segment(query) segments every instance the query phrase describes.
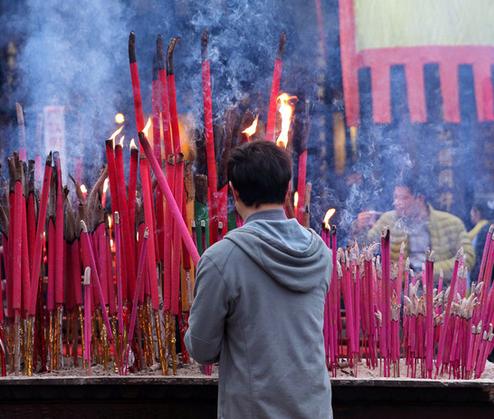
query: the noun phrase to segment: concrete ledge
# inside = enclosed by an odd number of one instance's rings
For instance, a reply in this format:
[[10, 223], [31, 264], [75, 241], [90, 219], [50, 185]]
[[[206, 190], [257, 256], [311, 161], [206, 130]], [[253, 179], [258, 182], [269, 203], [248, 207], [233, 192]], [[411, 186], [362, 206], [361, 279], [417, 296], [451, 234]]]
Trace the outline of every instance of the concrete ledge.
[[[213, 377], [195, 376], [137, 376], [121, 377], [117, 376], [71, 377], [44, 376], [31, 378], [21, 377], [9, 377], [0, 379], [0, 418], [83, 418], [184, 418], [216, 418], [217, 379]], [[389, 417], [449, 419], [471, 417], [485, 418], [494, 417], [494, 381], [484, 380], [468, 381], [436, 380], [370, 379], [339, 378], [332, 379], [334, 418], [375, 418], [384, 419]]]

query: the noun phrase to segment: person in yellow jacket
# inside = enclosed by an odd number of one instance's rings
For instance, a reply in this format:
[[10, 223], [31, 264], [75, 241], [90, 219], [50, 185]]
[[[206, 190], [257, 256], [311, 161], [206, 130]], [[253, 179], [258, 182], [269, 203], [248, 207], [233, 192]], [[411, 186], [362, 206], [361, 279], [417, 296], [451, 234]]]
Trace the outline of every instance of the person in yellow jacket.
[[381, 233], [386, 227], [390, 227], [391, 241], [391, 254], [393, 262], [398, 260], [401, 243], [405, 243], [405, 251], [410, 261], [411, 268], [415, 271], [421, 271], [428, 249], [433, 249], [435, 262], [434, 267], [436, 277], [442, 269], [445, 283], [450, 282], [456, 255], [459, 249], [463, 248], [466, 267], [470, 270], [475, 262], [475, 255], [471, 241], [468, 236], [463, 223], [461, 219], [449, 213], [437, 210], [427, 203], [425, 195], [416, 181], [404, 181], [395, 185], [393, 197], [394, 210], [383, 213], [377, 221], [373, 222], [374, 213], [359, 213], [355, 227], [359, 230], [370, 228], [367, 234], [368, 240], [379, 241]]

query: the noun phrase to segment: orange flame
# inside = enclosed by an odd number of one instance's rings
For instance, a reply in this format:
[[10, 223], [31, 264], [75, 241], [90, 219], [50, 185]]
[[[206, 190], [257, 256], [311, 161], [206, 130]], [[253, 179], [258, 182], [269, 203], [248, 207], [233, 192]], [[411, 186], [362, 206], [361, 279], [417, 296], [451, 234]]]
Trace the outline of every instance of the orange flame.
[[286, 148], [288, 143], [288, 136], [295, 106], [294, 102], [297, 100], [297, 96], [290, 96], [286, 93], [282, 93], [277, 97], [278, 111], [281, 117], [281, 131], [275, 143], [280, 147]]
[[259, 115], [257, 115], [251, 125], [241, 132], [246, 135], [249, 140], [251, 136], [254, 135], [257, 129]]
[[111, 215], [108, 215], [108, 225], [110, 229], [112, 228], [113, 224], [113, 219]]
[[147, 139], [149, 139], [149, 135], [152, 123], [151, 117], [149, 117], [143, 130], [142, 131]]
[[112, 140], [113, 145], [115, 141], [115, 138], [120, 134], [123, 129], [123, 126], [122, 126], [119, 128], [114, 132], [113, 133], [110, 137], [109, 139]]
[[329, 222], [336, 212], [336, 209], [334, 208], [329, 208], [324, 217], [323, 222], [326, 228], [329, 229], [330, 227]]
[[294, 195], [294, 208], [297, 208], [298, 206], [299, 199], [299, 195], [298, 192], [295, 192]]

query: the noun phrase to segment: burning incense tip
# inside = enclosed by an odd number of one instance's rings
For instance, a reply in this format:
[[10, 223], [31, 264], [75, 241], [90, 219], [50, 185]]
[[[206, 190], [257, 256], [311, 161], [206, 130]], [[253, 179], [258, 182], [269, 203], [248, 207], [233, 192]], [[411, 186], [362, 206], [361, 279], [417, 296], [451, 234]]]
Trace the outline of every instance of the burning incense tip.
[[325, 228], [329, 230], [330, 229], [330, 225], [329, 224], [330, 220], [334, 215], [336, 213], [336, 209], [334, 208], [329, 208], [324, 217], [323, 221]]
[[135, 41], [135, 33], [130, 31], [128, 45], [129, 58], [129, 62], [131, 63], [135, 63], [136, 61]]
[[109, 185], [109, 178], [107, 177], [104, 182], [103, 187], [103, 193], [106, 193], [108, 189]]
[[80, 188], [81, 193], [86, 194], [88, 193], [87, 187], [83, 184], [82, 185], [81, 183]]
[[149, 117], [144, 128], [143, 128], [142, 132], [146, 138], [149, 138], [149, 131], [151, 127], [151, 123], [152, 123], [151, 117]]
[[88, 228], [85, 222], [83, 221], [85, 220], [81, 220], [80, 223], [80, 227], [84, 233], [88, 233]]
[[180, 37], [173, 37], [170, 41], [167, 52], [167, 74], [170, 75], [174, 73], [173, 62], [173, 55], [176, 44], [180, 41]]
[[133, 137], [130, 142], [130, 149], [133, 150], [137, 150], [137, 146], [136, 145], [135, 140]]
[[91, 268], [88, 266], [87, 266], [84, 271], [84, 274], [83, 285], [90, 285], [91, 273]]
[[277, 58], [281, 59], [283, 55], [285, 49], [287, 37], [285, 32], [281, 32], [279, 39], [279, 44], [277, 54]]
[[119, 124], [123, 124], [125, 121], [125, 116], [121, 113], [117, 113], [115, 116], [114, 121], [115, 119], [115, 123]]
[[207, 51], [209, 35], [207, 30], [204, 30], [201, 35], [201, 54], [203, 59], [206, 59], [207, 57]]
[[299, 196], [297, 191], [296, 193], [295, 191], [294, 196], [294, 206], [295, 208], [298, 207]]
[[250, 140], [250, 137], [256, 133], [258, 123], [259, 115], [256, 115], [255, 119], [254, 120], [251, 125], [242, 131], [242, 134], [245, 134]]
[[117, 130], [113, 132], [109, 138], [112, 142], [112, 144], [114, 143], [115, 139], [120, 133], [123, 129], [124, 128], [122, 125], [121, 127], [117, 129]]

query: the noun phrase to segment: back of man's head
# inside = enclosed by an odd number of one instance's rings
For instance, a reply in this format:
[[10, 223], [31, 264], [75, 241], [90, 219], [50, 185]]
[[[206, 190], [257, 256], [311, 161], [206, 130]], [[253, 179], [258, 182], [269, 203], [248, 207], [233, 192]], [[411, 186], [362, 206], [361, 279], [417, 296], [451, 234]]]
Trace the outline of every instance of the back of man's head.
[[247, 206], [252, 207], [257, 207], [262, 204], [283, 204], [291, 177], [291, 161], [288, 153], [271, 142], [267, 141], [255, 141], [253, 142], [244, 144], [238, 147], [233, 150], [228, 162], [228, 178], [234, 189], [238, 192], [240, 200]]

